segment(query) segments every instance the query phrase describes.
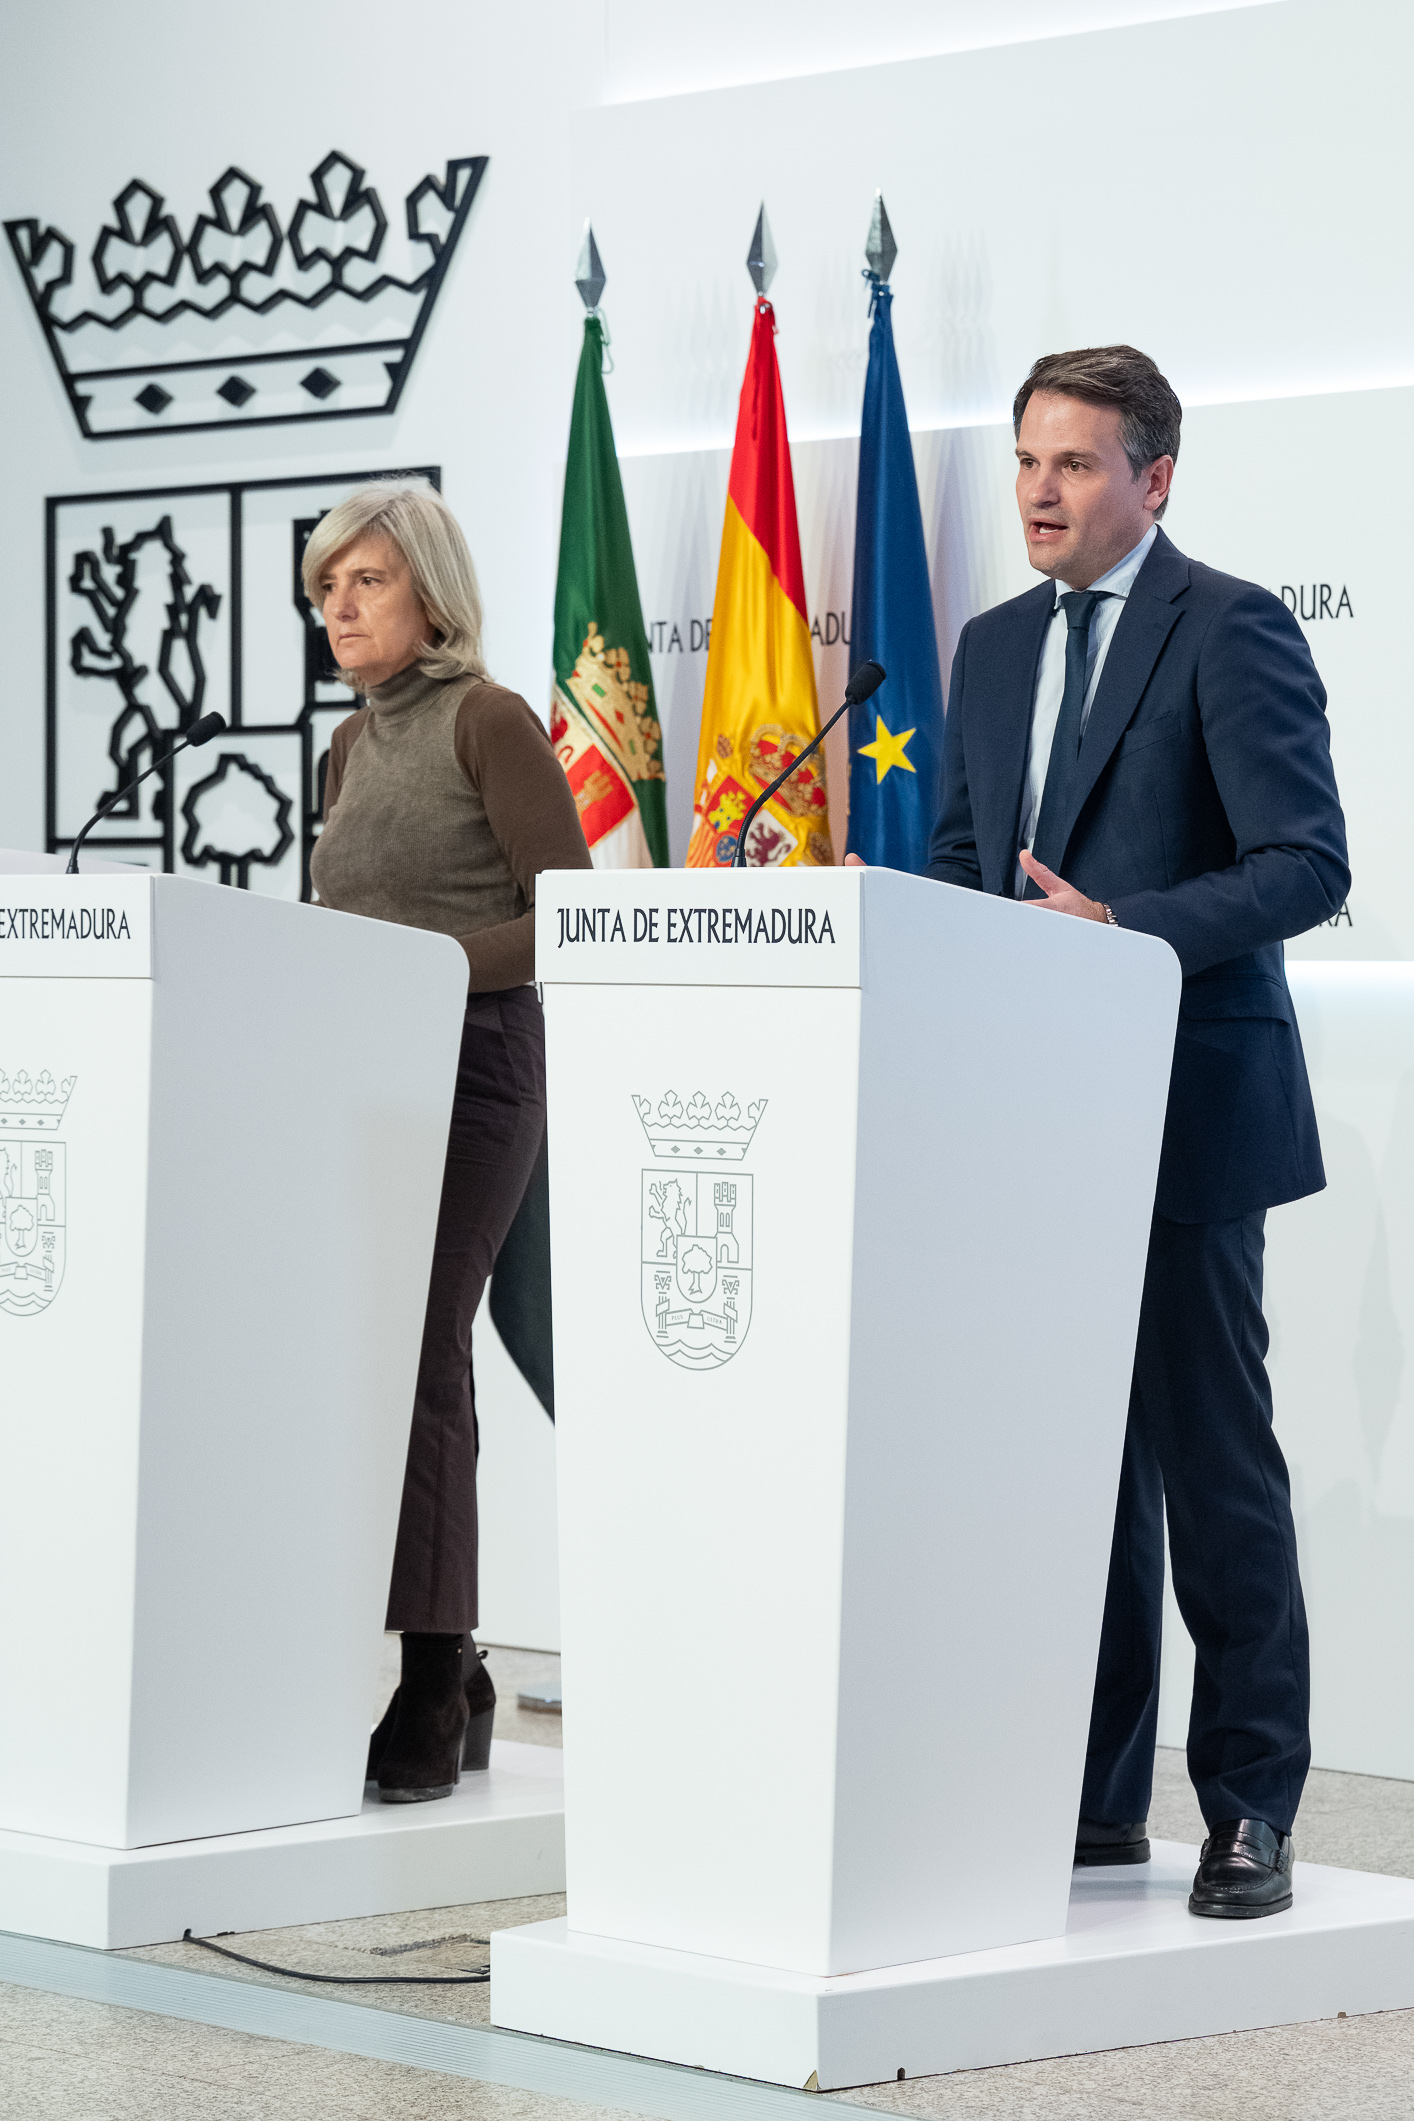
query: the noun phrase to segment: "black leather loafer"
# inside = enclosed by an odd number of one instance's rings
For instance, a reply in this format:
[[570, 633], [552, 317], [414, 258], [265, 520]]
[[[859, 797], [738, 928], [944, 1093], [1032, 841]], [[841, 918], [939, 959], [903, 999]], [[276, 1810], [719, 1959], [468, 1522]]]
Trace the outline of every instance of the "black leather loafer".
[[1227, 1919], [1254, 1919], [1284, 1911], [1292, 1906], [1293, 1837], [1288, 1833], [1279, 1833], [1260, 1820], [1242, 1819], [1215, 1824], [1204, 1842], [1188, 1908], [1194, 1915]]
[[1147, 1820], [1131, 1823], [1108, 1823], [1092, 1821], [1082, 1817], [1077, 1828], [1074, 1858], [1075, 1866], [1105, 1866], [1147, 1863], [1150, 1859]]

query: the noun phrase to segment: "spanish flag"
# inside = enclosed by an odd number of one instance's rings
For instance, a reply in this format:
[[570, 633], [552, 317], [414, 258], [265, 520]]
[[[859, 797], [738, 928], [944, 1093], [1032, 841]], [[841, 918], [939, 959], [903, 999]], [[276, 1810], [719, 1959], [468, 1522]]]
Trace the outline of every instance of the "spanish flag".
[[[819, 720], [785, 412], [775, 349], [773, 306], [762, 296], [756, 303], [751, 348], [739, 406], [708, 654], [696, 780], [694, 823], [686, 866], [731, 866], [741, 821], [756, 796], [818, 732]], [[823, 757], [817, 752], [757, 815], [747, 839], [746, 862], [751, 866], [833, 863]]]

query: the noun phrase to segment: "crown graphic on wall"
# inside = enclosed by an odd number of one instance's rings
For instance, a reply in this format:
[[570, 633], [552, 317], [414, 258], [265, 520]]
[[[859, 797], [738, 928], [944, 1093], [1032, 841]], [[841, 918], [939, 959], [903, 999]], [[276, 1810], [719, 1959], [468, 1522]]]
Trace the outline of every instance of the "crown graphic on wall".
[[198, 213], [185, 236], [160, 193], [138, 178], [120, 191], [88, 257], [91, 273], [76, 281], [76, 246], [62, 231], [32, 218], [7, 220], [4, 227], [80, 428], [90, 439], [391, 412], [397, 405], [488, 160], [484, 155], [448, 161], [442, 180], [426, 175], [406, 197], [406, 264], [401, 278], [383, 256], [390, 225], [378, 194], [359, 164], [336, 150], [319, 163], [285, 228], [255, 180], [233, 165], [209, 189], [210, 211]]
[[633, 1101], [654, 1155], [686, 1159], [742, 1161], [768, 1101], [762, 1098], [743, 1109], [734, 1095], [727, 1091], [713, 1105], [701, 1091], [695, 1092], [686, 1103], [671, 1089], [654, 1105], [651, 1099], [635, 1094]]
[[11, 1077], [0, 1071], [0, 1134], [54, 1132], [61, 1122], [77, 1077], [70, 1076], [57, 1083], [47, 1069], [33, 1080], [24, 1070]]

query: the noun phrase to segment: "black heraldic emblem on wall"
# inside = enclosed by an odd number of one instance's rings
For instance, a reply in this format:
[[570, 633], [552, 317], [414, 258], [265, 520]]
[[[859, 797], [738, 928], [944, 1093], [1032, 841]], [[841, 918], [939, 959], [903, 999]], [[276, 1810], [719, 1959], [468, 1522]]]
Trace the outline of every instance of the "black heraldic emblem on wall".
[[[50, 498], [46, 506], [49, 618], [47, 838], [51, 853], [64, 850], [100, 801], [120, 798], [88, 843], [93, 852], [285, 897], [309, 896], [309, 857], [321, 824], [323, 781], [331, 732], [358, 704], [339, 680], [321, 617], [303, 592], [302, 561], [307, 542], [325, 511], [377, 474], [355, 471], [306, 477]], [[165, 763], [170, 744], [213, 706], [226, 714], [231, 728], [218, 746]], [[414, 476], [440, 487], [439, 467], [425, 466], [391, 476]], [[162, 762], [155, 777], [139, 785], [139, 777], [154, 760]]]
[[76, 278], [76, 245], [66, 234], [33, 218], [7, 220], [5, 230], [80, 428], [89, 439], [392, 412], [398, 402], [486, 166], [485, 155], [450, 160], [441, 179], [426, 174], [404, 200], [406, 231], [394, 240], [395, 261], [384, 255], [391, 227], [379, 195], [358, 163], [336, 150], [319, 163], [284, 228], [258, 182], [233, 164], [209, 190], [209, 204], [184, 234], [159, 191], [135, 178], [120, 192], [88, 255], [88, 271]]
[[57, 1135], [76, 1077], [56, 1081], [46, 1069], [33, 1080], [24, 1069], [9, 1077], [0, 1069], [0, 1312], [25, 1319], [45, 1311], [59, 1291], [65, 1264], [66, 1149]]
[[[107, 754], [116, 774], [115, 790], [129, 785], [147, 765], [160, 738], [187, 730], [202, 714], [207, 679], [200, 640], [202, 619], [216, 619], [223, 600], [209, 583], [192, 590], [185, 555], [174, 537], [171, 514], [165, 513], [151, 526], [120, 542], [111, 527], [104, 527], [100, 552], [89, 550], [78, 553], [68, 582], [73, 595], [89, 605], [93, 619], [73, 633], [69, 646], [70, 667], [77, 676], [112, 682], [122, 703], [111, 724]], [[152, 666], [138, 661], [129, 634], [137, 619], [140, 599], [162, 611], [155, 678], [166, 698], [159, 712], [151, 696]], [[134, 794], [115, 813], [124, 817], [136, 816]], [[160, 796], [156, 815], [164, 815]]]
[[273, 779], [240, 753], [223, 752], [215, 771], [189, 789], [182, 807], [187, 829], [182, 849], [184, 861], [194, 866], [219, 865], [221, 883], [248, 889], [251, 863], [273, 864], [279, 861], [294, 841], [289, 823], [292, 801]]
[[641, 1172], [641, 1273], [643, 1318], [652, 1341], [673, 1364], [692, 1370], [712, 1370], [730, 1361], [745, 1340], [752, 1314], [753, 1266], [753, 1178], [740, 1167], [767, 1103], [763, 1098], [744, 1109], [734, 1094], [727, 1091], [713, 1104], [698, 1090], [685, 1105], [675, 1091], [667, 1090], [657, 1102], [635, 1094], [634, 1103], [657, 1164]]

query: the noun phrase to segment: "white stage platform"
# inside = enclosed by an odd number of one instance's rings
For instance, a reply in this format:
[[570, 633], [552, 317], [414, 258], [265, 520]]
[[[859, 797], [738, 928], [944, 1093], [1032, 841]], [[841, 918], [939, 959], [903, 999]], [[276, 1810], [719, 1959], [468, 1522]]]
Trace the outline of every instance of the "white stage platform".
[[451, 1799], [392, 1807], [368, 1798], [359, 1814], [292, 1826], [122, 1850], [51, 1838], [0, 1831], [0, 1930], [109, 1949], [178, 1939], [185, 1929], [210, 1935], [560, 1891], [564, 1886], [563, 1759], [558, 1748], [496, 1742], [488, 1771], [465, 1776]]
[[491, 2015], [494, 2026], [777, 2083], [833, 2090], [883, 2081], [1414, 2005], [1414, 1881], [1298, 1863], [1292, 1911], [1253, 1922], [1195, 1919], [1186, 1907], [1198, 1851], [1157, 1841], [1150, 1866], [1076, 1872], [1064, 1938], [851, 1974], [818, 1978], [571, 1932], [562, 1920], [496, 1933], [492, 1939]]

